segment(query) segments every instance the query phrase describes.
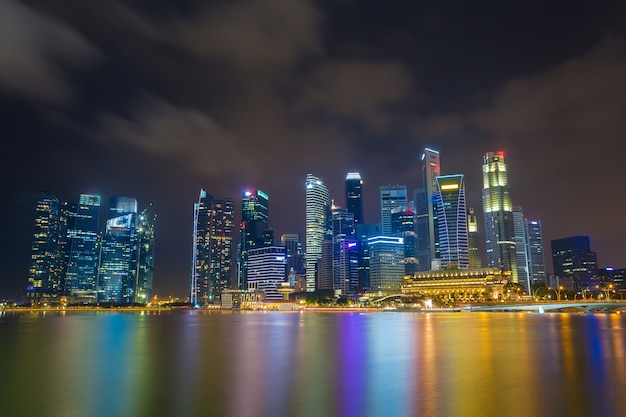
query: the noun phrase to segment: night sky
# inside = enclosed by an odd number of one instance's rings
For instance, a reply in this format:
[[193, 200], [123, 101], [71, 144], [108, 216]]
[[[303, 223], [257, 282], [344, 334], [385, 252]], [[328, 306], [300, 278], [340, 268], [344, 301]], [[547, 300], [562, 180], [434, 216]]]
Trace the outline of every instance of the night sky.
[[101, 193], [104, 219], [109, 195], [137, 197], [141, 209], [151, 203], [157, 216], [154, 288], [159, 295], [187, 296], [191, 266], [192, 207], [201, 187], [211, 194], [233, 198], [239, 220], [242, 190], [259, 187], [270, 195], [270, 224], [277, 234], [304, 233], [304, 179], [309, 172], [323, 178], [337, 204], [343, 205], [345, 173], [359, 170], [364, 180], [365, 222], [379, 222], [378, 188], [386, 184], [406, 184], [410, 191], [421, 184], [419, 157], [425, 145], [440, 150], [442, 174], [465, 173], [468, 205], [476, 208], [483, 228], [480, 194], [482, 155], [488, 151], [505, 151], [513, 204], [522, 206], [526, 217], [542, 220], [548, 271], [552, 271], [549, 240], [574, 235], [589, 235], [601, 266], [626, 267], [626, 159], [626, 3], [622, 1], [578, 1], [470, 2], [367, 1], [335, 0], [164, 1], [0, 0], [0, 118], [2, 187], [0, 257], [0, 296], [17, 297], [26, 287], [36, 199], [40, 189], [49, 189], [63, 200], [76, 200], [80, 193]]

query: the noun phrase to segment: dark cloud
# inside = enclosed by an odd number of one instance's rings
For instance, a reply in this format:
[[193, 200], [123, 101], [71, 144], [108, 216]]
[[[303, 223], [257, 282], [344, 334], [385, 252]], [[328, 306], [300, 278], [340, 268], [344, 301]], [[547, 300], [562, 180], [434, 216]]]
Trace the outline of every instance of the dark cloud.
[[74, 28], [55, 18], [36, 11], [21, 3], [10, 0], [0, 1], [0, 89], [12, 94], [22, 95], [34, 100], [55, 103], [64, 103], [72, 100], [75, 92], [64, 67], [80, 68], [92, 63], [99, 57], [100, 53], [91, 43], [80, 35]]

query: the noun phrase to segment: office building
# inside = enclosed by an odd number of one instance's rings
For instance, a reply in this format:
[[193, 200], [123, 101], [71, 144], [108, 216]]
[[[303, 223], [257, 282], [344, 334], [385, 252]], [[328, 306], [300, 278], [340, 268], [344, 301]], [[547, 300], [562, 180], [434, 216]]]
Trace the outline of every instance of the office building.
[[529, 255], [527, 229], [522, 207], [518, 206], [513, 206], [513, 213], [514, 235], [515, 244], [518, 282], [528, 294], [531, 294], [531, 286], [532, 284], [530, 276]]
[[392, 209], [391, 213], [392, 229], [392, 235], [402, 237], [404, 242], [404, 257], [405, 275], [411, 275], [418, 271], [417, 246], [417, 235], [415, 232], [415, 211], [413, 201], [409, 204]]
[[414, 192], [414, 200], [416, 212], [416, 230], [418, 241], [418, 267], [420, 271], [426, 271], [430, 270], [432, 264], [435, 259], [439, 258], [439, 241], [438, 237], [439, 229], [437, 222], [438, 211], [435, 205], [435, 197], [437, 189], [436, 177], [441, 175], [440, 160], [440, 155], [438, 151], [430, 148], [425, 148], [421, 156], [422, 180], [422, 186]]
[[190, 302], [195, 306], [219, 303], [221, 292], [230, 288], [232, 269], [232, 243], [234, 224], [234, 205], [231, 199], [213, 196], [201, 189], [198, 202], [194, 204], [193, 233], [192, 272]]
[[469, 248], [467, 236], [467, 208], [465, 204], [465, 184], [463, 174], [436, 176], [437, 186], [437, 192], [435, 196], [436, 201], [439, 232], [439, 256], [443, 267], [453, 266], [463, 269], [469, 268]]
[[305, 186], [306, 192], [306, 235], [305, 246], [306, 292], [313, 292], [316, 288], [316, 266], [322, 255], [322, 242], [325, 240], [332, 240], [331, 219], [331, 198], [328, 189], [319, 178], [311, 174], [307, 174]]
[[511, 281], [518, 283], [518, 275], [512, 207], [508, 181], [507, 169], [503, 152], [487, 152], [483, 159], [483, 180], [482, 197], [484, 217], [486, 253], [487, 257], [487, 266], [499, 268], [505, 273], [511, 271]]
[[333, 248], [332, 257], [333, 290], [339, 295], [353, 294], [357, 291], [359, 286], [358, 275], [358, 255], [357, 240], [355, 236], [355, 223], [354, 214], [345, 209], [333, 206], [332, 211]]
[[406, 185], [387, 185], [380, 187], [380, 197], [381, 219], [381, 235], [391, 236], [392, 232], [391, 211], [396, 208], [407, 205], [407, 189]]
[[531, 288], [533, 284], [545, 284], [547, 275], [546, 272], [545, 259], [545, 255], [541, 224], [540, 220], [531, 220], [525, 219], [526, 233], [526, 247], [528, 254], [528, 263], [530, 284]]
[[242, 218], [240, 232], [240, 238], [238, 246], [237, 268], [238, 286], [242, 290], [247, 288], [247, 253], [250, 249], [273, 245], [274, 241], [273, 230], [269, 229], [268, 225], [269, 217], [269, 196], [263, 190], [245, 190], [242, 195]]
[[402, 237], [384, 236], [375, 236], [368, 238], [368, 242], [370, 257], [369, 292], [373, 293], [390, 294], [398, 294], [404, 279], [404, 243]]
[[479, 237], [477, 217], [475, 213], [474, 208], [469, 208], [467, 213], [468, 231], [468, 240], [469, 262], [470, 268], [473, 269], [481, 268], [482, 263], [481, 259], [480, 248], [480, 241]]
[[362, 195], [363, 180], [358, 172], [347, 173], [345, 183], [346, 203], [346, 209], [354, 215], [354, 224], [360, 224], [364, 223], [363, 212], [363, 193]]
[[284, 272], [285, 268], [285, 248], [281, 246], [267, 246], [269, 247], [254, 248], [249, 250], [248, 255], [248, 277], [247, 284], [248, 286], [247, 291], [263, 291], [265, 301], [271, 301], [283, 300], [283, 296], [278, 290], [281, 285], [285, 280]]
[[141, 304], [149, 303], [152, 297], [153, 282], [155, 231], [156, 215], [150, 216], [148, 212], [150, 206], [140, 213], [138, 217], [137, 236], [138, 234], [138, 257], [137, 280], [135, 296], [135, 302]]
[[303, 253], [302, 246], [300, 240], [299, 234], [283, 234], [281, 237], [281, 246], [285, 247], [286, 265], [286, 277], [290, 276], [292, 270], [293, 272], [293, 277], [295, 280], [295, 274], [304, 272]]
[[135, 295], [138, 264], [137, 205], [137, 200], [133, 198], [117, 196], [110, 196], [108, 214], [102, 239], [97, 289], [98, 293], [98, 301], [102, 302], [125, 303], [131, 303], [135, 301]]
[[589, 236], [573, 236], [551, 241], [551, 247], [554, 270], [554, 276], [561, 278], [572, 278], [575, 291], [582, 291], [595, 285], [597, 281], [598, 266], [596, 253], [591, 251]]
[[100, 248], [100, 237], [98, 231], [101, 195], [81, 194], [73, 217], [73, 227], [68, 227], [68, 238], [70, 242], [69, 255], [65, 280], [65, 295], [77, 295], [82, 294], [95, 299]]

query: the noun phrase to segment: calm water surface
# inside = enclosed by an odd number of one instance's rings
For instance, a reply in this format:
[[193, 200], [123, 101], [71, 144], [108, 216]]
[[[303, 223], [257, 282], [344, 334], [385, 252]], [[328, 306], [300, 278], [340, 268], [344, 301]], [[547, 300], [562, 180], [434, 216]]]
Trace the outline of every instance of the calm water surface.
[[0, 416], [112, 417], [117, 416], [355, 416], [516, 416], [549, 417], [626, 416], [626, 315], [593, 315], [481, 313], [423, 314], [408, 313], [217, 313], [177, 312], [156, 314], [124, 313], [73, 313], [59, 314], [7, 314], [0, 316]]

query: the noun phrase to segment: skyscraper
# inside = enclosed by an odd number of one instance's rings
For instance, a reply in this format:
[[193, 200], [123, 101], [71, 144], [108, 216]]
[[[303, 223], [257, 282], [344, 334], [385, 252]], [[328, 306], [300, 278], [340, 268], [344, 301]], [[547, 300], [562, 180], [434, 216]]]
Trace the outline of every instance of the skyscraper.
[[591, 286], [597, 278], [598, 268], [596, 253], [591, 251], [589, 236], [573, 236], [565, 238], [553, 240], [551, 242], [552, 256], [555, 275], [560, 278], [568, 277], [572, 279], [576, 291], [581, 291], [586, 288]]
[[306, 290], [310, 292], [314, 291], [316, 287], [316, 277], [315, 275], [316, 265], [322, 254], [322, 241], [332, 239], [331, 222], [331, 210], [330, 212], [331, 201], [330, 194], [327, 188], [319, 178], [311, 174], [307, 174], [305, 186], [306, 188], [306, 249], [305, 259], [306, 271]]
[[407, 202], [407, 189], [406, 185], [388, 185], [380, 187], [380, 197], [381, 219], [381, 231], [382, 235], [390, 236], [392, 232], [391, 213], [392, 209], [403, 206], [406, 206]]
[[51, 191], [41, 191], [38, 200], [36, 208], [35, 223], [28, 280], [27, 293], [28, 300], [32, 302], [39, 302], [42, 298], [47, 299], [59, 296], [62, 292], [65, 271], [60, 267], [63, 262], [64, 253], [62, 247], [64, 236], [67, 232], [59, 199]]
[[135, 302], [142, 304], [150, 302], [152, 295], [153, 281], [154, 259], [155, 228], [156, 216], [150, 217], [148, 213], [149, 206], [140, 213], [138, 217], [138, 225], [137, 229], [138, 237], [138, 257], [137, 280], [135, 298]]
[[333, 248], [332, 256], [333, 274], [333, 289], [343, 295], [354, 293], [358, 288], [359, 284], [358, 275], [358, 260], [357, 241], [355, 235], [355, 224], [354, 215], [346, 209], [337, 207], [333, 207], [332, 214]]
[[247, 253], [250, 249], [273, 245], [273, 231], [268, 228], [269, 214], [269, 196], [261, 190], [248, 190], [242, 193], [242, 217], [238, 250], [238, 287], [241, 289], [247, 289]]
[[415, 210], [412, 203], [392, 209], [391, 213], [392, 229], [392, 234], [395, 236], [402, 236], [404, 243], [404, 257], [405, 275], [412, 275], [418, 271], [417, 248], [417, 235], [415, 232]]
[[69, 295], [79, 292], [96, 292], [97, 274], [99, 255], [99, 240], [98, 227], [101, 199], [100, 195], [81, 194], [77, 206], [72, 228], [68, 228], [68, 237], [71, 242], [65, 284], [65, 293]]
[[465, 187], [463, 174], [454, 174], [456, 175], [437, 176], [436, 179], [437, 184], [436, 205], [438, 212], [439, 243], [440, 257], [442, 266], [451, 265], [456, 265], [458, 268], [465, 269], [469, 267], [469, 255], [466, 202], [465, 201]]
[[295, 274], [302, 271], [304, 266], [303, 263], [303, 253], [299, 235], [297, 234], [283, 234], [281, 237], [281, 245], [285, 247], [286, 267], [286, 277], [292, 269]]
[[370, 253], [370, 284], [369, 291], [375, 293], [380, 292], [384, 294], [394, 294], [399, 293], [404, 279], [404, 243], [402, 237], [382, 236], [376, 236], [368, 238], [368, 242]]
[[278, 292], [278, 288], [285, 279], [285, 248], [281, 246], [266, 246], [268, 247], [253, 248], [249, 250], [248, 257], [248, 290], [260, 290], [264, 291], [266, 300], [280, 300], [284, 297]]
[[420, 271], [427, 271], [431, 269], [432, 261], [439, 257], [439, 243], [438, 236], [439, 230], [437, 222], [437, 217], [438, 213], [435, 204], [435, 195], [437, 191], [436, 177], [441, 174], [439, 152], [430, 148], [425, 148], [421, 156], [422, 172], [422, 187], [416, 190], [414, 194], [414, 199], [416, 211], [416, 229], [418, 240], [418, 266]]
[[487, 152], [483, 159], [483, 182], [482, 197], [485, 227], [485, 236], [488, 267], [498, 267], [504, 272], [510, 272], [512, 281], [518, 283], [518, 278], [512, 207], [508, 183], [507, 170], [503, 152]]
[[131, 303], [135, 301], [138, 253], [137, 216], [137, 202], [135, 198], [112, 196], [109, 199], [109, 209], [101, 246], [100, 264], [97, 287], [99, 301], [122, 303]]
[[538, 283], [546, 284], [546, 276], [545, 255], [541, 224], [540, 220], [525, 220], [527, 244], [528, 258], [530, 285]]
[[469, 265], [470, 269], [481, 268], [482, 263], [479, 247], [479, 236], [477, 218], [474, 211], [474, 208], [469, 208], [467, 216], [468, 226], [468, 239], [469, 261]]
[[363, 182], [359, 173], [356, 172], [352, 173], [347, 173], [345, 184], [346, 200], [346, 207], [348, 211], [354, 215], [354, 224], [361, 224], [364, 222], [363, 215], [363, 203], [362, 188]]
[[201, 189], [198, 202], [194, 204], [192, 267], [192, 273], [190, 301], [192, 305], [206, 304], [219, 302], [221, 293], [225, 289], [229, 288], [232, 274], [232, 240], [234, 224], [234, 215], [233, 200], [226, 198], [212, 196]]
[[526, 219], [524, 218], [522, 206], [513, 206], [513, 215], [514, 231], [516, 254], [516, 259], [518, 275], [518, 283], [531, 295], [531, 285], [527, 243], [528, 239], [526, 233]]

